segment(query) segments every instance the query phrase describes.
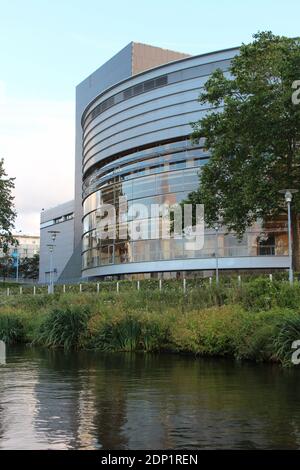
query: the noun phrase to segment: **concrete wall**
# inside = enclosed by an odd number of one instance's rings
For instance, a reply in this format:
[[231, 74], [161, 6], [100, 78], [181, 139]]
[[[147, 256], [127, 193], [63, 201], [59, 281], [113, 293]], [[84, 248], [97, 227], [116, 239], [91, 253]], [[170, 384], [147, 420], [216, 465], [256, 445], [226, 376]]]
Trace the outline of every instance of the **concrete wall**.
[[132, 75], [134, 75], [144, 71], [158, 66], [163, 64], [191, 56], [188, 54], [182, 53], [170, 50], [139, 43], [134, 42], [132, 45]]

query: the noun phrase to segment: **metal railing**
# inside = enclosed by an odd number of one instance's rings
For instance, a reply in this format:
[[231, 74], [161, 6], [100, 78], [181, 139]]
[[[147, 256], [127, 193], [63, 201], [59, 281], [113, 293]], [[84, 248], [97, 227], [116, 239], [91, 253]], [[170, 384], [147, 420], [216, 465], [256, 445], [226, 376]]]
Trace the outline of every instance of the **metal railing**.
[[[89, 293], [98, 294], [102, 291], [108, 291], [118, 293], [122, 291], [138, 291], [148, 289], [161, 291], [172, 288], [177, 289], [181, 289], [185, 294], [189, 289], [198, 288], [215, 284], [216, 280], [215, 276], [201, 278], [189, 278], [185, 277], [180, 279], [159, 279], [137, 280], [127, 280], [92, 282], [80, 282], [67, 284], [55, 284], [53, 293], [48, 284], [20, 285], [0, 286], [0, 297], [6, 297], [18, 295], [33, 295], [31, 296], [75, 293], [80, 294]], [[257, 276], [246, 274], [242, 275], [231, 276], [231, 277], [225, 275], [220, 281], [227, 285], [238, 286]], [[288, 280], [287, 273], [268, 274], [263, 274], [272, 282], [277, 278], [284, 281]]]

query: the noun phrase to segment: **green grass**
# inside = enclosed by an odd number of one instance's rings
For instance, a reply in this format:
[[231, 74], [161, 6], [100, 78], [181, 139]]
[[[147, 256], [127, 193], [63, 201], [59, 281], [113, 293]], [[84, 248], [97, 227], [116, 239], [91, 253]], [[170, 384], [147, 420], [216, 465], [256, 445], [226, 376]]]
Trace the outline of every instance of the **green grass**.
[[132, 283], [120, 283], [120, 292], [116, 293], [115, 287], [106, 283], [97, 295], [92, 289], [82, 293], [58, 292], [54, 295], [0, 296], [0, 338], [7, 342], [21, 342], [38, 344], [42, 346], [69, 349], [96, 349], [104, 351], [132, 351], [155, 352], [167, 351], [205, 356], [216, 356], [229, 357], [242, 360], [278, 362], [286, 366], [291, 365], [292, 342], [300, 338], [300, 284], [290, 286], [286, 281], [276, 280], [272, 282], [265, 278], [250, 280], [240, 286], [235, 283], [223, 283], [219, 286], [210, 285], [206, 282], [188, 284], [187, 293], [183, 293], [181, 282], [168, 282], [160, 292], [157, 281], [141, 283], [141, 288], [138, 292]]

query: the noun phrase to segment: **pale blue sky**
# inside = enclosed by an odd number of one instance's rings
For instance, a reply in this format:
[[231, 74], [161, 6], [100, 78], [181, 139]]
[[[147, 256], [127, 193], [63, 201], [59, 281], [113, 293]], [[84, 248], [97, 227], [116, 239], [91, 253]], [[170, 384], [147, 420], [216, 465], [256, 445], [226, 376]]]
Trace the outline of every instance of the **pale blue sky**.
[[[17, 228], [29, 232], [37, 232], [39, 223], [38, 213], [41, 208], [51, 206], [73, 197], [74, 147], [74, 89], [77, 84], [132, 40], [193, 54], [197, 54], [239, 45], [243, 42], [249, 42], [253, 33], [259, 30], [271, 30], [275, 33], [290, 36], [300, 36], [300, 0], [254, 0], [247, 2], [235, 0], [122, 0], [0, 0], [0, 156], [4, 157], [10, 174], [16, 176], [16, 203], [19, 214]], [[56, 172], [59, 164], [60, 172]]]
[[43, 98], [73, 98], [74, 86], [106, 60], [132, 40], [195, 54], [223, 48], [236, 46], [251, 39], [251, 35], [258, 30], [271, 30], [276, 33], [292, 36], [300, 35], [300, 2], [296, 0], [252, 0], [248, 2], [233, 0], [118, 0], [0, 0], [0, 61], [1, 79], [8, 83], [9, 90], [16, 95], [24, 95]]

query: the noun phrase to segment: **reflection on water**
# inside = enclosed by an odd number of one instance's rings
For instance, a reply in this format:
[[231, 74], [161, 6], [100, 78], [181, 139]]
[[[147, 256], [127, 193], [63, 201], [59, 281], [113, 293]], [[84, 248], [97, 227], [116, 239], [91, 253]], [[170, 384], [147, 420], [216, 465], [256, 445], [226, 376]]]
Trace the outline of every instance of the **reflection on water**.
[[278, 366], [242, 364], [219, 360], [205, 360], [169, 355], [156, 356], [143, 354], [106, 354], [87, 352], [65, 354], [61, 352], [26, 348], [16, 348], [7, 350], [7, 364], [0, 367], [0, 449], [98, 449], [221, 448], [267, 448], [300, 448], [300, 369], [282, 370]]

